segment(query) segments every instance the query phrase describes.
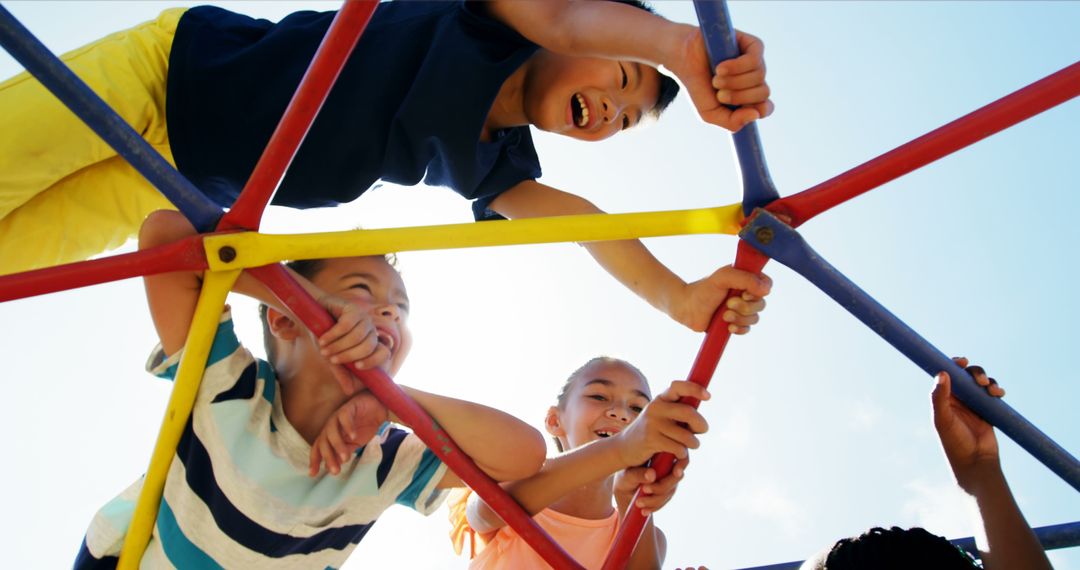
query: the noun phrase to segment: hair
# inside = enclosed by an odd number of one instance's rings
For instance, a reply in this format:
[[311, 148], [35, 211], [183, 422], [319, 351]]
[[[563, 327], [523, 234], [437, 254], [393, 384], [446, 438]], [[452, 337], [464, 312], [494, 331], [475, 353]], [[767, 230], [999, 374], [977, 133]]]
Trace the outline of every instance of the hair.
[[[678, 94], [680, 90], [679, 84], [671, 77], [657, 70], [659, 77], [659, 93], [657, 101], [654, 107], [645, 114], [655, 119], [658, 119]], [[628, 5], [648, 12], [651, 14], [659, 16], [654, 8], [647, 2], [643, 0], [608, 0], [615, 2]]]
[[[304, 259], [285, 262], [285, 266], [291, 269], [306, 279], [312, 280], [323, 268], [327, 259]], [[260, 320], [262, 324], [264, 348], [269, 362], [274, 363], [276, 359], [275, 339], [270, 329], [267, 313], [269, 307], [264, 303], [260, 303], [258, 309]], [[387, 263], [396, 270], [398, 261], [395, 253], [388, 253], [383, 256]]]
[[971, 556], [944, 538], [930, 533], [922, 528], [903, 529], [895, 526], [887, 530], [880, 527], [871, 528], [860, 536], [839, 540], [830, 550], [824, 560], [823, 570], [856, 570], [860, 569], [897, 570], [916, 568], [933, 568], [937, 570], [968, 570], [979, 567]]
[[[645, 375], [634, 365], [624, 360], [608, 356], [599, 356], [591, 359], [572, 372], [561, 388], [556, 401], [556, 408], [560, 410], [565, 409], [570, 390], [575, 380], [581, 376], [586, 369], [595, 364], [601, 363], [606, 364], [614, 364], [621, 365], [631, 370], [644, 380], [647, 380]], [[553, 438], [559, 452], [567, 451], [562, 446], [561, 442], [557, 438]]]

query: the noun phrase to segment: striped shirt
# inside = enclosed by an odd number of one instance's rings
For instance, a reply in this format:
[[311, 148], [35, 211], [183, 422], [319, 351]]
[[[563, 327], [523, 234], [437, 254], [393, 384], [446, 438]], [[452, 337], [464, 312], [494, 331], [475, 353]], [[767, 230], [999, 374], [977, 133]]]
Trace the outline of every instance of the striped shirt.
[[[385, 508], [398, 503], [428, 515], [440, 505], [445, 494], [435, 488], [447, 468], [414, 434], [384, 424], [378, 433], [336, 477], [323, 472], [315, 479], [307, 476], [310, 447], [288, 421], [283, 412], [280, 387], [269, 364], [255, 358], [240, 345], [234, 333], [228, 309], [221, 318], [195, 404], [170, 468], [152, 538], [142, 561], [144, 567], [213, 568], [339, 568]], [[95, 514], [75, 567], [106, 567], [115, 565], [143, 482], [141, 478]], [[166, 358], [159, 345], [146, 365], [151, 374], [173, 380], [181, 353]]]

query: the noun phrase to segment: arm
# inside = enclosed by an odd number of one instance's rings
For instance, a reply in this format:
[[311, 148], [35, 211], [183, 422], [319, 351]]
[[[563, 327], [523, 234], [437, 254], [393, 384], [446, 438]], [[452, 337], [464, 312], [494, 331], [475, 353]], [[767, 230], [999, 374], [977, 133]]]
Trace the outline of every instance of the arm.
[[[981, 515], [987, 540], [986, 549], [980, 549], [980, 555], [987, 570], [1022, 568], [1034, 570], [1051, 568], [1045, 553], [1016, 503], [1003, 474], [993, 427], [972, 412], [952, 395], [950, 375], [943, 372], [938, 375], [937, 384], [932, 395], [935, 426], [951, 468], [960, 487], [975, 498]], [[999, 397], [1005, 393], [980, 367], [972, 366], [967, 369], [980, 385], [984, 386], [991, 395]], [[966, 368], [967, 359], [957, 359], [957, 363]]]
[[[742, 56], [721, 63], [711, 70], [703, 38], [697, 26], [672, 22], [635, 7], [615, 2], [576, 2], [565, 0], [501, 0], [486, 4], [492, 16], [543, 48], [558, 54], [637, 61], [655, 67], [662, 65], [675, 74], [685, 86], [698, 112], [705, 121], [735, 131], [747, 123], [771, 114], [773, 106], [769, 99], [770, 91], [765, 82], [764, 47], [758, 38], [738, 31], [736, 38]], [[720, 103], [745, 106], [732, 111]]]
[[[699, 443], [695, 435], [708, 431], [707, 421], [692, 407], [678, 402], [684, 395], [707, 401], [709, 394], [702, 386], [689, 382], [673, 382], [671, 386], [655, 400], [623, 431], [612, 437], [595, 441], [547, 461], [539, 472], [530, 477], [503, 485], [507, 490], [530, 515], [537, 513], [576, 489], [631, 466], [640, 465], [658, 452], [669, 452], [685, 460], [689, 449], [697, 448]], [[635, 552], [635, 560], [640, 550], [643, 559], [657, 562], [650, 567], [658, 567], [665, 553], [666, 545], [662, 533], [650, 526]], [[476, 521], [486, 533], [499, 528], [505, 524], [491, 508], [477, 498], [474, 513], [470, 513], [470, 522]], [[674, 486], [672, 482], [657, 491], [673, 491]], [[654, 503], [653, 508], [661, 506]]]
[[[581, 244], [606, 271], [634, 293], [677, 321], [696, 331], [704, 331], [713, 314], [731, 288], [745, 290], [750, 294], [748, 298], [732, 299], [723, 316], [725, 321], [731, 323], [729, 330], [738, 335], [748, 331], [748, 327], [758, 321], [757, 312], [764, 308], [764, 302], [758, 299], [768, 294], [771, 284], [769, 278], [726, 267], [701, 280], [688, 284], [657, 260], [639, 240], [613, 241], [590, 242]], [[501, 194], [491, 203], [491, 209], [510, 219], [550, 216], [593, 214], [604, 212], [586, 199], [528, 179]]]
[[[536, 429], [510, 415], [499, 410], [475, 403], [429, 393], [403, 386], [403, 390], [421, 406], [453, 439], [465, 454], [471, 457], [480, 469], [497, 481], [506, 481], [530, 476], [539, 470], [544, 459], [546, 448], [543, 438]], [[448, 470], [439, 483], [438, 488], [460, 487], [464, 485], [458, 476]], [[391, 414], [391, 421], [401, 421]]]
[[[510, 415], [483, 405], [429, 393], [401, 386], [453, 439], [465, 454], [472, 458], [480, 469], [496, 481], [506, 481], [530, 476], [537, 472], [544, 459], [546, 446], [538, 431]], [[336, 475], [352, 453], [359, 447], [365, 445], [384, 421], [403, 422], [383, 406], [371, 392], [364, 391], [353, 396], [330, 417], [312, 447], [309, 466], [309, 476], [317, 476], [321, 462], [325, 461], [329, 472]], [[460, 477], [448, 470], [436, 487], [441, 488], [464, 487]]]
[[[172, 355], [183, 349], [200, 293], [202, 284], [201, 272], [182, 271], [144, 276], [144, 284], [150, 313], [165, 355]], [[197, 233], [185, 217], [177, 211], [162, 210], [151, 213], [144, 222], [139, 233], [139, 249], [143, 250], [173, 242]]]

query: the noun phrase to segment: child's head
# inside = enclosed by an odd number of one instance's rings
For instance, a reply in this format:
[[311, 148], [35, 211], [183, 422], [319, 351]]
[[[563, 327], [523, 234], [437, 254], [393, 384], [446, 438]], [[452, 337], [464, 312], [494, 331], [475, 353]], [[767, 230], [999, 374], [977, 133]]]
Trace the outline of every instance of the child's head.
[[646, 378], [636, 367], [622, 360], [609, 357], [598, 357], [592, 359], [571, 374], [562, 388], [557, 400], [557, 404], [549, 409], [545, 421], [546, 430], [554, 437], [558, 451], [567, 451], [592, 441], [619, 433], [638, 416], [652, 398]]
[[807, 561], [801, 566], [801, 570], [858, 570], [867, 569], [884, 570], [922, 568], [969, 570], [977, 567], [971, 557], [942, 537], [932, 534], [921, 528], [904, 529], [897, 527], [886, 529], [875, 527], [857, 537], [843, 539], [835, 543], [832, 548]]
[[[293, 261], [288, 266], [328, 294], [349, 300], [363, 302], [370, 307], [379, 342], [389, 349], [391, 357], [382, 367], [391, 377], [399, 370], [412, 345], [411, 333], [408, 327], [409, 301], [402, 278], [386, 255]], [[268, 359], [279, 372], [287, 372], [299, 366], [329, 365], [321, 357], [314, 340], [303, 325], [277, 309], [261, 306], [260, 310], [264, 331], [264, 341]]]
[[[680, 87], [674, 80], [650, 66], [630, 61], [561, 55], [540, 49], [529, 61], [523, 87], [523, 105], [530, 123], [543, 130], [587, 141], [602, 140], [635, 126], [647, 118], [658, 118], [678, 93]], [[654, 13], [648, 5], [639, 0], [610, 0], [636, 7]]]

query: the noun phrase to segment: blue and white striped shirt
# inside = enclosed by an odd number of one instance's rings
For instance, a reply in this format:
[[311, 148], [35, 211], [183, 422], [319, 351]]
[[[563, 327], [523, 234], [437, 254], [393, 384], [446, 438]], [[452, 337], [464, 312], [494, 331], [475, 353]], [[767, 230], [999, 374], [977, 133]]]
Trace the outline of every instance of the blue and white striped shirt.
[[[414, 434], [386, 425], [337, 476], [308, 477], [309, 445], [285, 418], [278, 382], [268, 362], [257, 360], [239, 344], [228, 309], [220, 321], [191, 418], [184, 431], [168, 476], [153, 535], [142, 562], [144, 567], [213, 568], [338, 568], [384, 510], [396, 502], [428, 515], [440, 505], [445, 494], [435, 488], [447, 468]], [[140, 479], [96, 513], [75, 567], [113, 565], [122, 545], [144, 480]], [[166, 359], [159, 345], [147, 365], [149, 372], [171, 381], [176, 373], [180, 352]]]

